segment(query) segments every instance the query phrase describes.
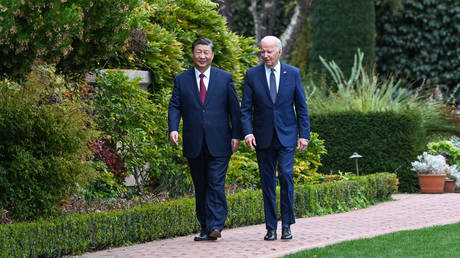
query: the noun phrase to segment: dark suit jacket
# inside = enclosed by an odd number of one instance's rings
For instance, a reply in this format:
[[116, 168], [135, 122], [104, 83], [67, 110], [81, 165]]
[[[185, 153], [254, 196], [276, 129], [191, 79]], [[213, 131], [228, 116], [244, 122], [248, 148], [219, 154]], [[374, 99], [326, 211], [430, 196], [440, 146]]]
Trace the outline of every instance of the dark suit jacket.
[[246, 76], [241, 107], [242, 115], [242, 125], [243, 137], [249, 134], [254, 134], [256, 140], [257, 148], [261, 149], [268, 148], [271, 144], [274, 131], [276, 131], [281, 144], [285, 147], [295, 147], [297, 144], [297, 137], [301, 138], [310, 139], [310, 125], [309, 118], [305, 96], [301, 83], [300, 74], [297, 68], [281, 63], [279, 87], [276, 101], [273, 105], [270, 95], [266, 77], [264, 63], [248, 70]]
[[178, 75], [175, 79], [173, 92], [170, 100], [168, 112], [168, 121], [169, 131], [178, 131], [181, 116], [183, 120], [183, 155], [188, 158], [196, 158], [200, 153], [204, 137], [210, 154], [215, 157], [228, 156], [232, 155], [231, 144], [231, 139], [241, 139], [240, 112], [240, 107], [238, 97], [233, 82], [231, 73], [219, 69], [211, 66], [210, 76], [205, 103], [201, 102], [196, 78], [194, 68], [189, 69]]

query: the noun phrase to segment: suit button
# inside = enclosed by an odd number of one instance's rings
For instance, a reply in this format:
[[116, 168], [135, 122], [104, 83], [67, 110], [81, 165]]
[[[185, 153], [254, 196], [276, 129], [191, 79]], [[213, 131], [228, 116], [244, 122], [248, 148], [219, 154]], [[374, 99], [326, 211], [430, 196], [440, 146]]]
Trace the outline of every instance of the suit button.
[[203, 114], [205, 111], [206, 110], [202, 110]]

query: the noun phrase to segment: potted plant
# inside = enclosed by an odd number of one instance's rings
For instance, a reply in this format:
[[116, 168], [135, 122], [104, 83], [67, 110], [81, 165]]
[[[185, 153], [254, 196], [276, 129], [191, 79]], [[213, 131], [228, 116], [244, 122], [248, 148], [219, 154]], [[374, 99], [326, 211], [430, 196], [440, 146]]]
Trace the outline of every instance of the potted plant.
[[423, 193], [443, 193], [446, 176], [449, 174], [455, 174], [457, 170], [456, 171], [456, 166], [449, 166], [446, 162], [445, 158], [441, 155], [433, 155], [425, 152], [421, 155], [417, 156], [417, 161], [412, 162], [412, 170], [417, 172], [421, 191]]
[[446, 176], [444, 188], [444, 192], [448, 193], [452, 193], [455, 192], [456, 184], [457, 177], [453, 174], [447, 174]]

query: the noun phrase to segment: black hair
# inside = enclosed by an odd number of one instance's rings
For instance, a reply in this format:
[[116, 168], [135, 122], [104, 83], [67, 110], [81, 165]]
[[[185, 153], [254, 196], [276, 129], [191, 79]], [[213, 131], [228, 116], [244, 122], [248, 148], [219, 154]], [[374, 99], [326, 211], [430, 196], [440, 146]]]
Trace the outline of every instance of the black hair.
[[199, 38], [195, 40], [192, 44], [192, 52], [193, 52], [195, 47], [197, 46], [195, 45], [209, 45], [214, 53], [214, 45], [212, 41], [210, 39], [206, 38]]

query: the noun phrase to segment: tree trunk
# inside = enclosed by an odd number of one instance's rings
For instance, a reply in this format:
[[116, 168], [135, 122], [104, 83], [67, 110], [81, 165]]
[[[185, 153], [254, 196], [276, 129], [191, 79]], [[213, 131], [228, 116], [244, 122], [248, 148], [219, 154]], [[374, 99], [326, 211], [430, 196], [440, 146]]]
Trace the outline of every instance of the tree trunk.
[[278, 4], [278, 0], [261, 0], [261, 7], [257, 9], [257, 0], [252, 0], [249, 9], [252, 14], [254, 22], [255, 36], [256, 41], [258, 42], [265, 36], [273, 34], [273, 29], [276, 19], [276, 9]]
[[289, 24], [286, 29], [280, 37], [283, 47], [283, 59], [289, 61], [291, 56], [296, 39], [307, 19], [312, 13], [315, 5], [322, 0], [297, 0], [295, 8], [294, 13]]
[[231, 6], [231, 0], [212, 0], [212, 2], [217, 3], [219, 7], [219, 13], [226, 18], [227, 22], [227, 27], [231, 30], [233, 30], [233, 16]]

